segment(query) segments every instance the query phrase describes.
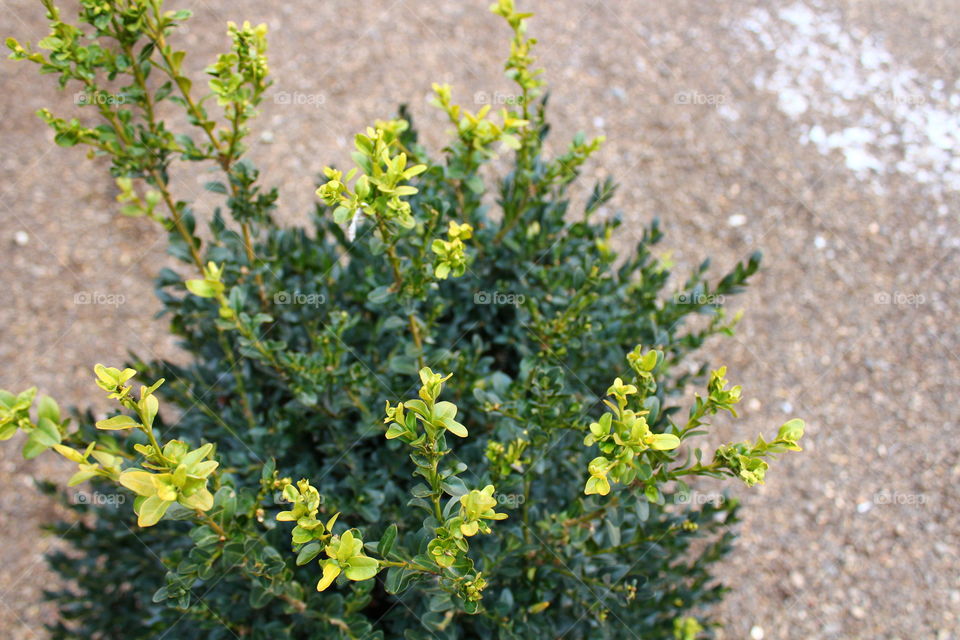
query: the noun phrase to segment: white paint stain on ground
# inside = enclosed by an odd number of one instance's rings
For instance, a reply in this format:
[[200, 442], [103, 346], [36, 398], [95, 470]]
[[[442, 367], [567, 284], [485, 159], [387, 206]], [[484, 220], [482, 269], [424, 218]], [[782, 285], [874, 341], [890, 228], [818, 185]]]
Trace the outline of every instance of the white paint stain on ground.
[[960, 192], [960, 79], [949, 88], [942, 80], [928, 77], [907, 65], [900, 64], [874, 35], [844, 29], [839, 13], [813, 9], [801, 2], [775, 12], [756, 8], [740, 24], [745, 45], [767, 51], [777, 60], [771, 72], [760, 72], [753, 80], [757, 88], [776, 92], [778, 107], [783, 113], [804, 126], [799, 142], [814, 145], [824, 155], [839, 150], [848, 169], [882, 194], [882, 176], [901, 173], [925, 185], [937, 200], [951, 190]]

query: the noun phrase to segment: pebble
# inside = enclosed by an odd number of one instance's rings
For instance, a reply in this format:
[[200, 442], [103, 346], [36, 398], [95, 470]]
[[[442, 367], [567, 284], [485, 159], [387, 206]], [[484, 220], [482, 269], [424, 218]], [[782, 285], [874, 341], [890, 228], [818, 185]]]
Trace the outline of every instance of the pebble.
[[872, 509], [874, 505], [872, 501], [866, 501], [858, 504], [856, 508], [857, 512], [861, 514], [864, 514], [868, 512]]
[[728, 222], [729, 226], [734, 227], [738, 227], [742, 226], [746, 223], [747, 219], [745, 215], [741, 214], [735, 214], [728, 217]]
[[750, 632], [750, 636], [752, 640], [763, 640], [765, 634], [763, 628], [756, 625], [751, 628]]
[[800, 590], [806, 586], [806, 582], [804, 576], [798, 571], [791, 571], [789, 577], [790, 583], [795, 589]]
[[29, 236], [27, 232], [21, 230], [14, 233], [14, 241], [17, 245], [22, 246], [26, 246], [29, 240]]

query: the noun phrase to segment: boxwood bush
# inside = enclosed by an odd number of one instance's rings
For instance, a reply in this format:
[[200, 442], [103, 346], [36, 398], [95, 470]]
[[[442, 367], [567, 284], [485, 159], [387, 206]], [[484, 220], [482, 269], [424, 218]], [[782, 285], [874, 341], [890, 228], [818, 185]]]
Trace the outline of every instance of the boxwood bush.
[[[453, 88], [434, 85], [435, 103], [450, 119], [445, 148], [425, 149], [406, 109], [356, 135], [352, 167], [324, 170], [307, 227], [287, 227], [274, 222], [277, 191], [264, 185], [244, 151], [256, 109], [269, 90], [265, 26], [228, 25], [230, 48], [207, 68], [207, 88], [185, 75], [176, 31], [190, 13], [164, 10], [161, 0], [80, 0], [77, 19], [65, 21], [52, 0], [44, 0], [51, 34], [33, 46], [7, 40], [13, 58], [32, 62], [84, 97], [77, 118], [39, 112], [61, 146], [82, 146], [109, 160], [122, 215], [149, 218], [164, 227], [175, 264], [156, 277], [165, 318], [190, 358], [186, 365], [137, 360], [116, 368], [97, 363], [92, 378], [118, 409], [106, 418], [76, 411], [69, 415], [34, 389], [0, 393], [0, 439], [20, 438], [27, 459], [54, 450], [78, 467], [70, 482], [115, 500], [72, 500], [65, 489], [44, 485], [76, 512], [79, 520], [50, 527], [70, 544], [49, 559], [64, 585], [50, 591], [61, 612], [50, 628], [53, 638], [364, 638], [368, 639], [699, 638], [713, 635], [708, 607], [725, 593], [709, 570], [730, 549], [737, 501], [691, 501], [688, 480], [706, 476], [762, 483], [770, 455], [798, 448], [804, 423], [791, 419], [766, 440], [721, 444], [707, 440], [711, 415], [736, 412], [741, 390], [693, 355], [711, 335], [733, 331], [722, 304], [758, 270], [759, 256], [751, 256], [722, 277], [710, 278], [707, 261], [682, 281], [652, 251], [663, 238], [656, 220], [647, 224], [633, 252], [618, 254], [613, 245], [623, 221], [606, 210], [616, 188], [610, 180], [594, 185], [583, 208], [572, 209], [569, 189], [602, 140], [576, 136], [561, 155], [545, 155], [548, 99], [523, 14], [508, 0], [491, 7], [513, 33], [505, 69], [517, 92], [508, 109], [471, 111], [457, 103]], [[201, 213], [180, 196], [170, 169], [185, 162], [216, 167], [221, 177], [206, 186], [222, 200], [218, 209]], [[706, 387], [681, 408], [685, 390]], [[488, 165], [498, 155], [507, 171]]]

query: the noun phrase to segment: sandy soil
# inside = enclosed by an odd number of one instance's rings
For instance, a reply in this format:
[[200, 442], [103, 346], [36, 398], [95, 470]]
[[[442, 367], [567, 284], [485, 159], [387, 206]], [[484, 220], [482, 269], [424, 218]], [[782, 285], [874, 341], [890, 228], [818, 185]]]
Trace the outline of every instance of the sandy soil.
[[[756, 248], [765, 251], [765, 271], [735, 306], [748, 310], [737, 337], [708, 346], [714, 362], [725, 362], [747, 395], [743, 420], [718, 426], [723, 437], [751, 437], [795, 414], [808, 420], [807, 451], [778, 463], [765, 486], [739, 491], [747, 507], [738, 551], [721, 571], [734, 590], [719, 612], [727, 638], [960, 639], [960, 474], [957, 414], [960, 344], [957, 326], [960, 74], [960, 25], [955, 2], [866, 0], [700, 2], [527, 0], [553, 94], [555, 144], [580, 130], [609, 137], [589, 173], [621, 181], [617, 205], [637, 222], [661, 216], [676, 263], [690, 266], [709, 254], [722, 269]], [[25, 63], [0, 63], [0, 134], [6, 153], [0, 156], [0, 269], [5, 295], [0, 311], [0, 388], [37, 386], [68, 404], [90, 404], [94, 362], [120, 362], [127, 353], [176, 355], [158, 320], [150, 278], [167, 260], [160, 237], [145, 220], [118, 220], [103, 163], [92, 167], [81, 151], [58, 149], [32, 112], [46, 105], [63, 114], [74, 110], [71, 92], [60, 93]], [[198, 72], [224, 45], [226, 20], [265, 21], [271, 28], [273, 88], [255, 134], [254, 156], [269, 182], [281, 185], [283, 217], [303, 221], [315, 176], [326, 162], [345, 160], [352, 133], [406, 100], [435, 148], [444, 125], [426, 100], [431, 81], [450, 82], [463, 103], [502, 100], [512, 89], [499, 70], [507, 35], [482, 2], [384, 0], [269, 3], [264, 1], [172, 2], [197, 12], [185, 37]], [[8, 638], [43, 638], [36, 626], [54, 613], [39, 597], [49, 580], [41, 555], [55, 540], [37, 541], [37, 526], [57, 514], [33, 489], [31, 476], [64, 480], [69, 472], [50, 458], [25, 464], [10, 443], [0, 449], [0, 627]], [[34, 41], [47, 34], [41, 8], [26, 0], [0, 2], [0, 33]], [[199, 190], [206, 176], [183, 176], [185, 193]]]

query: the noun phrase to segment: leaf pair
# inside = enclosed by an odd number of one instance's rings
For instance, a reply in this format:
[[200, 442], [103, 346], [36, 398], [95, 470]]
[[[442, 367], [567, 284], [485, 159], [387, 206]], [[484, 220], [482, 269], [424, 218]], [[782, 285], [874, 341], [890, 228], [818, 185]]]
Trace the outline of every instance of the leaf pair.
[[375, 576], [379, 570], [380, 564], [376, 559], [366, 556], [364, 552], [362, 539], [352, 530], [348, 530], [338, 537], [335, 536], [331, 542], [324, 550], [328, 558], [320, 562], [324, 573], [316, 586], [318, 591], [325, 591], [342, 572], [347, 579], [354, 581], [361, 581], [369, 579]]

